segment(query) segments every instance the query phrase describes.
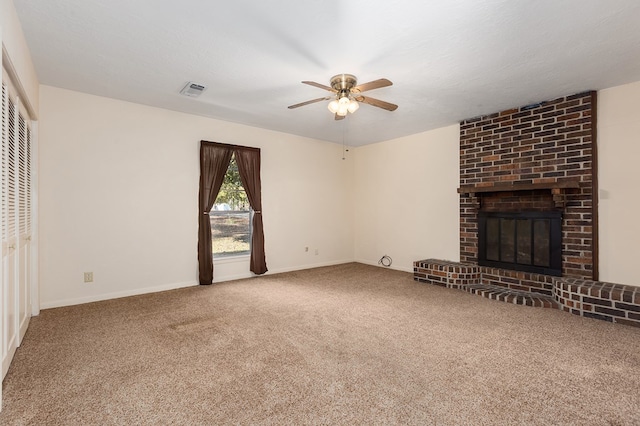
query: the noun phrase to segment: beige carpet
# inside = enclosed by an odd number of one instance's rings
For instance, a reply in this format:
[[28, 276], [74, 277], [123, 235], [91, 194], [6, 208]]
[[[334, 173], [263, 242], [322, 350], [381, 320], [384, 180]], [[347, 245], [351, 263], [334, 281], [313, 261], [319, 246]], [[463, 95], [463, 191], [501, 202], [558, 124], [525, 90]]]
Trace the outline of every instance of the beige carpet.
[[0, 416], [2, 425], [121, 425], [306, 424], [533, 425], [640, 425], [640, 329], [577, 317], [555, 310], [517, 306], [412, 281], [411, 274], [357, 264], [342, 265], [43, 311], [39, 317], [34, 318], [4, 383], [4, 408]]

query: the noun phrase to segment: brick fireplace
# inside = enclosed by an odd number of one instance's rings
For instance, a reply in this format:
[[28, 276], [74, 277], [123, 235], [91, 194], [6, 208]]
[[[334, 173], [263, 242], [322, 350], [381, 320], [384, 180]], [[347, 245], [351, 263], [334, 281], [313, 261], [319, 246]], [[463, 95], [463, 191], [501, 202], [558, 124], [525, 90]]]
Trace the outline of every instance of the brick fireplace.
[[[597, 111], [597, 92], [591, 91], [465, 120], [460, 125], [460, 262], [429, 259], [414, 262], [414, 280], [459, 289], [494, 299], [531, 306], [554, 307], [579, 315], [640, 326], [640, 288], [598, 282], [597, 177], [596, 127]], [[519, 217], [523, 215], [560, 216], [560, 225], [555, 225], [560, 234], [560, 260], [553, 273], [539, 273], [540, 268], [505, 269], [502, 262], [479, 262], [479, 216]], [[519, 258], [521, 250], [516, 246], [514, 256]]]
[[[594, 208], [596, 189], [596, 92], [587, 92], [463, 121], [460, 126], [460, 257], [462, 263], [478, 264], [478, 212], [527, 212], [560, 211], [562, 216], [562, 275], [597, 280], [597, 212]], [[526, 274], [503, 273], [500, 268], [493, 274], [500, 277], [495, 283], [511, 288], [533, 291], [541, 291], [526, 285], [532, 279]]]

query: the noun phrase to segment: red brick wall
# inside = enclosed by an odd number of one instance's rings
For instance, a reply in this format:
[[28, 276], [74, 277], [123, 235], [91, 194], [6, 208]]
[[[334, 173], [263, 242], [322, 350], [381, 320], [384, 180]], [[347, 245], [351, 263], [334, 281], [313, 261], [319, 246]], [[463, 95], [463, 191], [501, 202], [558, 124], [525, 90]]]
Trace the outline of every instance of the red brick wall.
[[533, 191], [512, 191], [492, 193], [487, 193], [482, 196], [482, 205], [481, 210], [485, 211], [504, 212], [533, 211], [546, 211], [555, 209], [553, 197], [549, 190], [537, 190]]
[[[566, 180], [579, 180], [579, 188], [566, 190], [566, 202], [563, 215], [563, 275], [597, 280], [597, 270], [594, 277], [594, 267], [597, 263], [596, 250], [597, 237], [593, 206], [594, 202], [593, 192], [595, 173], [596, 92], [586, 92], [541, 103], [462, 121], [460, 128], [460, 186], [472, 185], [485, 187], [510, 184], [551, 183]], [[476, 193], [480, 197], [483, 208], [491, 210], [542, 210], [554, 207], [550, 190]], [[477, 206], [468, 194], [460, 194], [460, 254], [462, 263], [477, 263]]]

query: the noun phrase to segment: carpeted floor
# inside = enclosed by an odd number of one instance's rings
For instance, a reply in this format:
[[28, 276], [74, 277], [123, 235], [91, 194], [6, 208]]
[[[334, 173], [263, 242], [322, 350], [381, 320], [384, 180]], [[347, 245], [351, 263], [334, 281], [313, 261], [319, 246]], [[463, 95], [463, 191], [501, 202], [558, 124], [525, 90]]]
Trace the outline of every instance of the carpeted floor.
[[411, 274], [358, 264], [341, 265], [43, 311], [32, 323], [4, 382], [4, 400], [1, 425], [150, 425], [279, 424], [560, 425], [640, 425], [640, 329], [577, 317], [556, 310], [516, 306], [413, 281]]

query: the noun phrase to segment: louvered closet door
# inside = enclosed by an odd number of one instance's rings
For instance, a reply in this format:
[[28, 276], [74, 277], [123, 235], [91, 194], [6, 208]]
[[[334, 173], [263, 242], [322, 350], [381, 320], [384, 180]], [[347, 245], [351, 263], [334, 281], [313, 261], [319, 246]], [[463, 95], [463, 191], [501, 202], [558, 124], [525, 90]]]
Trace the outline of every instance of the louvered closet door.
[[17, 120], [16, 107], [9, 97], [7, 88], [3, 84], [3, 124], [2, 159], [3, 167], [2, 190], [3, 202], [2, 257], [2, 292], [3, 300], [2, 325], [3, 329], [2, 354], [2, 376], [5, 376], [18, 344], [17, 312], [16, 269], [17, 254], [16, 249], [16, 232], [17, 218], [16, 187], [18, 183], [16, 177], [16, 139]]
[[19, 346], [26, 331], [29, 321], [31, 312], [30, 297], [31, 241], [30, 212], [31, 208], [30, 197], [30, 132], [27, 121], [22, 114], [18, 114], [18, 141], [17, 164], [18, 175], [17, 198], [17, 223], [18, 234], [17, 238], [18, 252], [17, 296], [17, 305], [16, 310], [17, 316], [18, 342]]
[[[0, 188], [0, 207], [1, 211], [0, 228], [0, 284], [4, 282], [5, 244], [4, 237], [7, 214], [7, 207], [5, 201], [5, 190], [7, 187], [5, 169], [6, 159], [7, 155], [6, 150], [6, 143], [8, 131], [7, 126], [7, 99], [6, 88], [3, 81], [2, 88], [1, 130], [1, 154], [0, 165], [1, 169], [0, 176], [1, 183]], [[2, 366], [4, 366], [5, 353], [4, 330], [5, 325], [4, 314], [4, 301], [3, 286], [0, 286], [0, 355], [2, 362]], [[0, 410], [2, 407], [2, 388], [0, 379]], [[0, 377], [3, 379], [6, 374], [3, 367], [2, 368]]]
[[[2, 169], [1, 176], [1, 195], [0, 199], [1, 209], [0, 235], [1, 239], [0, 252], [1, 257], [0, 262], [0, 331], [0, 352], [3, 368], [7, 353], [7, 345], [5, 340], [6, 332], [5, 328], [7, 324], [5, 306], [6, 297], [4, 284], [6, 281], [6, 276], [8, 245], [7, 237], [8, 211], [7, 193], [8, 189], [8, 174], [7, 170], [8, 160], [8, 98], [7, 89], [3, 83], [2, 88], [2, 154], [1, 165]], [[4, 377], [5, 371], [2, 367], [2, 377]]]
[[0, 319], [2, 330], [2, 378], [6, 374], [16, 349], [20, 344], [28, 325], [31, 314], [31, 285], [30, 281], [32, 244], [31, 239], [32, 212], [31, 205], [31, 134], [29, 121], [20, 111], [17, 97], [12, 97], [3, 81], [2, 92], [2, 207], [1, 238], [2, 236], [1, 261], [2, 298]]

